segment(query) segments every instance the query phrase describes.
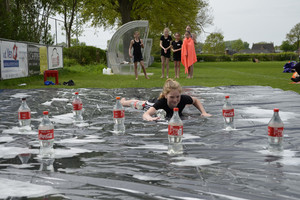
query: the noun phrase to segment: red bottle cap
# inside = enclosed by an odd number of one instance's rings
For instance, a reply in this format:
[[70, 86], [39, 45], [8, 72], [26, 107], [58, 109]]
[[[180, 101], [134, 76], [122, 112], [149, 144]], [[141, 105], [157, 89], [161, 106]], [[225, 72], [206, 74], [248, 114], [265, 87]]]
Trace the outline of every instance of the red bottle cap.
[[274, 112], [279, 112], [279, 110], [280, 109], [276, 108], [275, 107]]
[[44, 111], [43, 114], [44, 115], [48, 115], [50, 113], [48, 111]]
[[116, 100], [120, 100], [120, 97], [116, 97]]
[[174, 108], [173, 111], [179, 111], [179, 108]]
[[225, 96], [226, 99], [230, 98], [228, 97], [230, 96]]
[[78, 95], [80, 93], [76, 92], [75, 91], [75, 95]]

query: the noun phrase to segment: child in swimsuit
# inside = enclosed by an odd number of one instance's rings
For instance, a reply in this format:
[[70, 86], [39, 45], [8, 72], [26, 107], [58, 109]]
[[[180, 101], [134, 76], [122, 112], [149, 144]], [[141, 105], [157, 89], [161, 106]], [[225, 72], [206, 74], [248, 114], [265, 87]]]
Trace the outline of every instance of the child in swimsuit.
[[175, 78], [179, 78], [180, 72], [181, 53], [182, 44], [183, 44], [181, 39], [180, 41], [180, 35], [179, 33], [175, 33], [175, 41], [172, 42], [172, 46], [171, 48], [173, 52], [173, 56], [175, 72]]
[[171, 52], [170, 50], [171, 46], [172, 38], [169, 34], [169, 29], [167, 28], [164, 29], [164, 33], [161, 37], [160, 40], [161, 54], [162, 70], [162, 74], [161, 78], [164, 78], [165, 74], [165, 68], [166, 66], [166, 70], [167, 74], [166, 76], [168, 79], [169, 73], [169, 61]]
[[[143, 41], [140, 38], [140, 34], [137, 30], [134, 34], [134, 38], [135, 39], [131, 40], [129, 48], [129, 56], [134, 58], [134, 67], [136, 80], [138, 80], [137, 63], [139, 62], [141, 66], [144, 73], [146, 79], [150, 79], [149, 78], [147, 75], [143, 60], [141, 48], [145, 48], [144, 47]], [[133, 47], [133, 55], [132, 57], [131, 50]]]
[[[201, 116], [206, 117], [210, 117], [211, 115], [206, 112], [205, 109], [202, 104], [197, 98], [182, 94], [182, 88], [180, 84], [178, 82], [171, 79], [167, 79], [164, 85], [163, 90], [159, 97], [154, 103], [143, 115], [143, 119], [147, 121], [154, 121], [159, 120], [159, 117], [153, 117], [156, 113], [157, 110], [161, 109], [165, 110], [167, 114], [166, 118], [171, 118], [173, 114], [173, 108], [178, 107], [179, 109], [179, 113], [182, 117], [182, 112], [186, 105], [193, 105], [201, 112]], [[132, 104], [131, 103], [136, 101], [138, 101], [134, 99], [130, 100], [127, 100], [123, 97], [121, 100], [122, 105], [128, 107]], [[147, 108], [148, 101], [143, 101]]]

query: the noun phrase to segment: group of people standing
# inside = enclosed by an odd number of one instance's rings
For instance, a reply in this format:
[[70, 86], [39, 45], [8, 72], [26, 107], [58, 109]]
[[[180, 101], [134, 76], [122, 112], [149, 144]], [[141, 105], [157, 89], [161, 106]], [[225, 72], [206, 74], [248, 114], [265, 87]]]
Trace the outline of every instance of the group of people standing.
[[[163, 34], [160, 39], [161, 55], [162, 70], [162, 74], [161, 78], [165, 78], [165, 67], [166, 69], [166, 78], [169, 78], [169, 63], [171, 56], [171, 50], [173, 53], [173, 57], [175, 72], [175, 78], [179, 78], [180, 72], [180, 63], [182, 63], [185, 68], [185, 73], [187, 74], [187, 78], [193, 78], [193, 65], [197, 60], [195, 49], [196, 38], [196, 34], [191, 34], [191, 27], [187, 25], [184, 37], [184, 41], [181, 40], [181, 36], [178, 32], [174, 34], [175, 40], [173, 40], [170, 34], [170, 30], [167, 28], [164, 29]], [[135, 70], [135, 76], [137, 81], [138, 79], [137, 64], [140, 63], [146, 79], [150, 79], [147, 75], [142, 56], [141, 48], [145, 47], [144, 46], [143, 42], [140, 38], [139, 32], [135, 32], [134, 39], [130, 42], [129, 51], [129, 56], [134, 58], [133, 59]], [[131, 52], [132, 47], [133, 49], [133, 56]]]

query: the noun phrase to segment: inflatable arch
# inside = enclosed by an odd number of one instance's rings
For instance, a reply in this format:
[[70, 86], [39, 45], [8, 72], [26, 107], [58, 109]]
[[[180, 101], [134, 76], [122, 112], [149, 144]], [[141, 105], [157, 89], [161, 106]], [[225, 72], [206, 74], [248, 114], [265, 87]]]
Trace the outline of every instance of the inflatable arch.
[[[132, 21], [123, 25], [115, 32], [110, 41], [108, 46], [107, 55], [107, 64], [109, 68], [111, 68], [114, 74], [134, 74], [134, 68], [133, 59], [129, 57], [129, 53], [128, 51], [130, 43], [133, 37], [135, 31], [140, 31], [140, 37], [144, 43], [144, 47], [142, 50], [143, 57], [144, 59], [145, 67], [148, 67], [151, 63], [151, 59], [150, 55], [152, 46], [152, 39], [148, 39], [149, 25], [148, 21], [139, 20], [137, 21]], [[138, 71], [140, 74], [141, 68], [138, 64]]]

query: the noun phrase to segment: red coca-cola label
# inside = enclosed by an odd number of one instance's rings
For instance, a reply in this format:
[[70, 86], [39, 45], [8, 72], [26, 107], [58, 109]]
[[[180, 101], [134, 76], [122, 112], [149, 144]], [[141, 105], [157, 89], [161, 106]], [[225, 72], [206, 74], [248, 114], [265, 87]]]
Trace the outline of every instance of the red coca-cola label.
[[82, 110], [83, 106], [83, 104], [81, 103], [73, 103], [73, 110], [78, 111], [78, 110]]
[[50, 129], [52, 130], [39, 130], [39, 132], [38, 136], [39, 140], [49, 140], [54, 139], [54, 129]]
[[114, 110], [113, 113], [113, 118], [124, 118], [125, 116], [125, 110]]
[[29, 112], [19, 112], [18, 114], [19, 120], [24, 120], [31, 119], [31, 113]]
[[272, 127], [268, 126], [268, 135], [272, 137], [283, 137], [283, 132], [284, 128], [282, 127]]
[[168, 128], [168, 135], [179, 136], [183, 135], [183, 126], [175, 126], [169, 125]]
[[234, 117], [234, 109], [226, 110], [223, 109], [223, 116], [226, 117]]

